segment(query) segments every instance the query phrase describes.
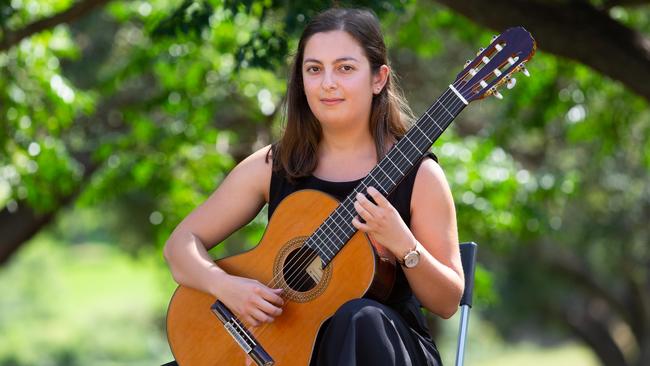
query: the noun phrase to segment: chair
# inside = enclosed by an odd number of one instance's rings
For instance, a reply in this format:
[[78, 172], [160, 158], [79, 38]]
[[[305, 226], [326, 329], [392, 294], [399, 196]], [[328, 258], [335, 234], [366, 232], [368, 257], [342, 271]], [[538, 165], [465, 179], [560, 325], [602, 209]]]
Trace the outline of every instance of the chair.
[[473, 242], [460, 243], [460, 251], [465, 281], [465, 287], [463, 295], [460, 302], [461, 312], [460, 327], [457, 347], [456, 360], [455, 366], [463, 366], [464, 362], [464, 356], [468, 329], [469, 315], [472, 304], [477, 248], [477, 244]]

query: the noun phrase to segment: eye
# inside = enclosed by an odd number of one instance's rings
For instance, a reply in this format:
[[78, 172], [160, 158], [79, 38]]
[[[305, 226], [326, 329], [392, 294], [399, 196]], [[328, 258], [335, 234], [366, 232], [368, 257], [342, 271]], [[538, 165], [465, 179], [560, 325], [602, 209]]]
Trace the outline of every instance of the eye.
[[319, 67], [317, 66], [309, 66], [306, 68], [306, 72], [309, 73], [314, 73], [319, 71]]
[[343, 65], [339, 68], [345, 72], [349, 72], [354, 70], [355, 68], [353, 66], [349, 65]]

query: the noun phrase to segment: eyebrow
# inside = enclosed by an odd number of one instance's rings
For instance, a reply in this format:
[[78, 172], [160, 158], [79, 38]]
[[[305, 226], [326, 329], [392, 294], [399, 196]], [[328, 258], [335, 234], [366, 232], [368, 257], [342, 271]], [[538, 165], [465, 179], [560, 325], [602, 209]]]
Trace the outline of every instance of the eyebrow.
[[[345, 61], [350, 61], [350, 60], [354, 61], [359, 62], [356, 58], [348, 56], [344, 57], [342, 57], [335, 60], [334, 63]], [[313, 62], [315, 63], [322, 64], [322, 62], [318, 60], [312, 58], [308, 58], [303, 61], [303, 64], [305, 64], [309, 62]]]

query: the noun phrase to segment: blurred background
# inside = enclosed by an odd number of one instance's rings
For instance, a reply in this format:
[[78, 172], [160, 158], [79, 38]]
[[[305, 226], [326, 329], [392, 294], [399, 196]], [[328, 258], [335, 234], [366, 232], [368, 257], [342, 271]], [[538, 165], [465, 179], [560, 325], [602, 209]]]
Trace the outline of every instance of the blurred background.
[[[175, 225], [216, 188], [230, 169], [252, 151], [275, 140], [282, 130], [281, 111], [290, 59], [303, 26], [315, 13], [333, 4], [369, 7], [380, 16], [394, 70], [415, 113], [419, 115], [443, 92], [470, 59], [496, 35], [510, 26], [523, 25], [536, 37], [539, 50], [527, 66], [532, 76], [515, 75], [519, 81], [513, 90], [503, 89], [504, 100], [490, 98], [471, 104], [433, 147], [455, 194], [461, 241], [479, 242], [479, 264], [466, 365], [650, 365], [650, 108], [650, 0], [432, 1], [414, 0], [342, 2], [251, 0], [242, 2], [210, 0], [109, 1], [105, 0], [0, 0], [0, 365], [152, 365], [172, 360], [165, 334], [166, 308], [175, 286], [162, 257], [162, 246]], [[218, 257], [256, 245], [263, 233], [267, 217], [265, 212], [211, 252]], [[442, 321], [428, 315], [446, 364], [453, 364], [459, 318]]]

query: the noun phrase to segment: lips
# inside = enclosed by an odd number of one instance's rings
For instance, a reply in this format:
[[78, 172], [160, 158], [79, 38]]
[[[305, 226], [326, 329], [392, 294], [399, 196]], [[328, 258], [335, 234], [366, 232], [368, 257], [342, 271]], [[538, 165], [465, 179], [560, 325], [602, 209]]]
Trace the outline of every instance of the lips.
[[327, 105], [335, 105], [344, 101], [344, 99], [340, 98], [324, 98], [319, 100], [323, 103]]

